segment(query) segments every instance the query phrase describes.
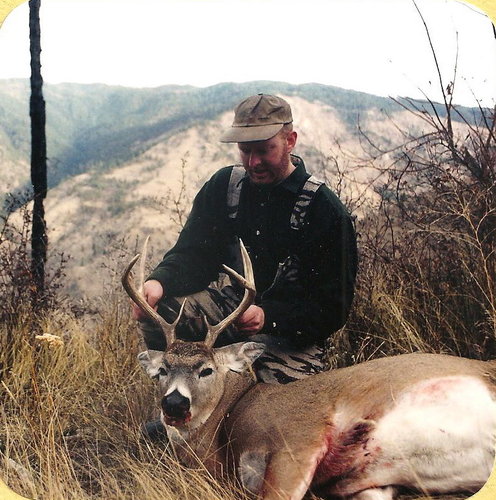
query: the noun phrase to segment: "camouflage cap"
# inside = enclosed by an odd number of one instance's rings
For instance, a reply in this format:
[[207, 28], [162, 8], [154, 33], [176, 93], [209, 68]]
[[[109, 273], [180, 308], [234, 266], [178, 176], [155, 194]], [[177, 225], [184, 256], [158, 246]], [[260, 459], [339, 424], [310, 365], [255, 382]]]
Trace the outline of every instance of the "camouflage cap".
[[269, 139], [276, 135], [285, 125], [293, 121], [290, 105], [283, 99], [273, 95], [257, 94], [242, 101], [235, 109], [235, 114], [232, 126], [221, 137], [220, 142], [231, 143], [261, 141]]

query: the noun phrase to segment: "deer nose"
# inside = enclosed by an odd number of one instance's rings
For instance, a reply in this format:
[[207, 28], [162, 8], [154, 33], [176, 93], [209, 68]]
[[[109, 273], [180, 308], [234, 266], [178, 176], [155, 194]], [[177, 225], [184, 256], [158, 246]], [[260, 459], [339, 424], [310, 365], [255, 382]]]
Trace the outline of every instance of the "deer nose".
[[161, 405], [163, 412], [167, 415], [171, 417], [178, 418], [184, 417], [188, 413], [190, 409], [190, 400], [182, 395], [176, 389], [173, 392], [162, 398]]

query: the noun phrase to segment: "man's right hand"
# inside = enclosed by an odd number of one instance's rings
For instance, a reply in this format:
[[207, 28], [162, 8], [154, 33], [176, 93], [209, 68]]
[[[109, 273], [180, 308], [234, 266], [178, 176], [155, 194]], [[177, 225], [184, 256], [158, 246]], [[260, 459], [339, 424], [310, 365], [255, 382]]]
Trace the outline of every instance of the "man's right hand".
[[[143, 290], [143, 294], [147, 303], [152, 307], [156, 309], [158, 301], [162, 298], [164, 294], [164, 290], [160, 282], [156, 280], [149, 280], [144, 283]], [[132, 314], [133, 318], [139, 321], [142, 321], [148, 317], [136, 304], [132, 303]]]

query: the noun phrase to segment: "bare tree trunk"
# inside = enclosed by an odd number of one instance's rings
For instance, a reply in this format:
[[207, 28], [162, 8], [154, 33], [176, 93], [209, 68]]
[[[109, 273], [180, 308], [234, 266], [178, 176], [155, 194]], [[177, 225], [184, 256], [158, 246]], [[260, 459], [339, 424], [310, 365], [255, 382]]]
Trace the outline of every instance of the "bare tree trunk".
[[43, 82], [41, 74], [41, 65], [40, 56], [41, 52], [39, 11], [41, 0], [30, 0], [29, 4], [30, 12], [30, 41], [31, 63], [31, 94], [30, 105], [31, 127], [31, 178], [34, 194], [34, 201], [31, 242], [32, 246], [32, 252], [31, 269], [34, 282], [34, 304], [38, 304], [39, 300], [42, 299], [45, 287], [45, 267], [48, 242], [46, 228], [44, 208], [44, 201], [47, 191], [46, 138], [45, 133], [45, 103], [42, 90]]

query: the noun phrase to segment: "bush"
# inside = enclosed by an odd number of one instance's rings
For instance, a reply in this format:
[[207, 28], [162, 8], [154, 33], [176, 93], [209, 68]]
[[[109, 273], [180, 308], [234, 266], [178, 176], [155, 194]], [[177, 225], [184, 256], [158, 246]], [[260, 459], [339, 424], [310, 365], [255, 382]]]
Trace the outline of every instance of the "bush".
[[59, 291], [63, 285], [64, 271], [66, 260], [63, 254], [56, 255], [51, 259], [55, 261], [49, 268], [46, 277], [45, 286], [41, 296], [36, 292], [31, 267], [31, 236], [32, 212], [25, 203], [23, 206], [0, 217], [0, 298], [2, 305], [0, 312], [0, 325], [13, 326], [30, 317], [34, 326], [37, 315], [44, 311], [52, 311], [61, 306], [62, 300]]
[[496, 147], [495, 129], [496, 117], [494, 110], [480, 110], [482, 118], [478, 125], [472, 125], [467, 121], [463, 138], [455, 132], [450, 116], [457, 110], [448, 102], [447, 118], [442, 119], [409, 100], [405, 105], [410, 112], [427, 121], [431, 131], [421, 136], [411, 139], [393, 152], [391, 162], [382, 168], [382, 182], [375, 190], [379, 201], [358, 224], [361, 263], [354, 311], [348, 325], [348, 347], [354, 355], [352, 361], [362, 360], [369, 357], [415, 350], [445, 352], [476, 358], [494, 358], [496, 354]]

